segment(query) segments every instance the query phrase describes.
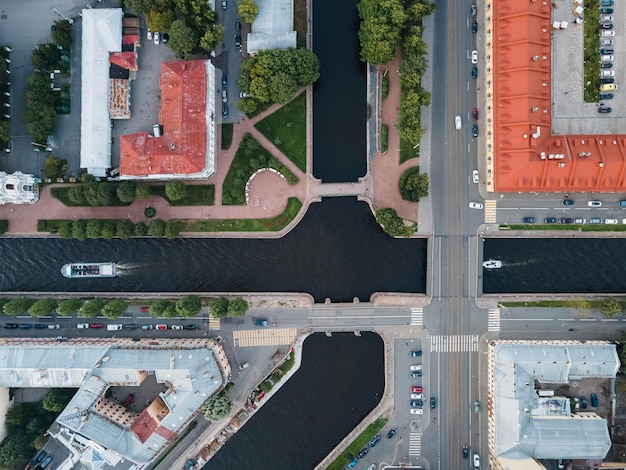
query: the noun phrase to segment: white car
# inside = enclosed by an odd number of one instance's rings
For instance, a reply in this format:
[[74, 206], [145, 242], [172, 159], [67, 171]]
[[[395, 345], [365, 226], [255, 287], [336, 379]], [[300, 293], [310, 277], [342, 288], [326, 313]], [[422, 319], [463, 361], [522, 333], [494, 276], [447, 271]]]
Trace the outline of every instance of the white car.
[[151, 30], [152, 29], [148, 28], [147, 33], [147, 40], [151, 41], [153, 39], [153, 35]]
[[416, 408], [412, 408], [410, 411], [411, 414], [416, 415], [423, 415], [423, 410], [421, 409]]
[[78, 329], [86, 329], [90, 328], [90, 327], [89, 323], [78, 323], [77, 326]]
[[603, 77], [610, 77], [615, 76], [615, 71], [613, 70], [602, 70], [601, 75]]
[[614, 224], [618, 224], [618, 219], [608, 218], [606, 219], [605, 220], [605, 224], [609, 224], [613, 225]]
[[478, 54], [477, 50], [473, 50], [471, 54], [471, 60], [472, 64], [477, 64], [478, 60]]
[[184, 329], [184, 326], [182, 325], [172, 325], [171, 328], [173, 330], [180, 330]]
[[455, 118], [455, 128], [456, 130], [460, 130], [462, 127], [462, 121], [461, 116], [458, 116], [458, 114]]
[[154, 32], [154, 44], [156, 45], [160, 44], [160, 33], [158, 32]]
[[616, 35], [615, 31], [611, 30], [602, 30], [601, 32], [601, 36], [604, 37], [612, 37]]
[[476, 209], [483, 209], [483, 205], [482, 203], [474, 202], [469, 202], [469, 208]]
[[410, 368], [411, 371], [418, 371], [422, 370], [422, 366], [420, 365], [411, 365]]
[[626, 224], [626, 218], [623, 218], [622, 220], [622, 224]]
[[413, 400], [424, 400], [424, 394], [422, 394], [412, 393], [411, 395], [410, 393], [410, 398]]
[[611, 15], [600, 15], [600, 21], [602, 22], [609, 21], [607, 22], [612, 22], [614, 21], [614, 17]]
[[473, 464], [475, 468], [480, 468], [480, 461], [479, 454], [475, 454], [477, 453], [473, 454]]
[[600, 45], [603, 46], [612, 46], [615, 44], [613, 39], [601, 39], [601, 41]]
[[588, 206], [591, 207], [600, 207], [602, 206], [602, 202], [601, 201], [593, 200], [592, 201], [588, 201]]
[[478, 170], [473, 170], [472, 173], [472, 179], [473, 183], [479, 183], [479, 174]]
[[601, 55], [600, 59], [601, 61], [610, 62], [614, 61], [614, 56], [612, 55]]

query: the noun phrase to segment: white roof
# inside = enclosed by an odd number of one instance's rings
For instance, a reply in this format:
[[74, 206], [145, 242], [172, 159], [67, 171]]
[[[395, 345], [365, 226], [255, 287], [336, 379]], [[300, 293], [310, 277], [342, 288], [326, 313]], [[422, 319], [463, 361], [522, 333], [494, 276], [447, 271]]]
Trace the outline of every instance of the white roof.
[[81, 87], [81, 168], [86, 168], [89, 173], [95, 176], [106, 176], [106, 171], [111, 165], [111, 133], [110, 118], [108, 110], [109, 76], [109, 52], [120, 52], [122, 45], [122, 25], [123, 13], [122, 9], [98, 9], [82, 9], [82, 64]]
[[0, 204], [4, 204], [8, 203], [15, 204], [33, 204], [39, 199], [38, 187], [34, 176], [24, 174], [18, 171], [10, 175], [4, 172], [0, 171]]
[[293, 29], [293, 0], [256, 0], [259, 11], [247, 37], [247, 51], [251, 54], [256, 54], [259, 50], [274, 49], [286, 49], [290, 47], [296, 48], [296, 38], [297, 34]]

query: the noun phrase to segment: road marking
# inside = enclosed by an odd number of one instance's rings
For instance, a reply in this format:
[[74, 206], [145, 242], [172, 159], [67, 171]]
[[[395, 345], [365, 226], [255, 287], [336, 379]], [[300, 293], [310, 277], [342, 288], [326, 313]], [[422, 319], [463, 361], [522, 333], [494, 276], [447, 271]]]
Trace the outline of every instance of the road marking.
[[409, 438], [409, 456], [421, 456], [421, 443], [422, 433], [416, 432], [411, 432]]
[[431, 352], [465, 352], [469, 351], [473, 352], [478, 351], [478, 345], [479, 339], [478, 335], [435, 335], [430, 337], [431, 347]]
[[246, 330], [234, 331], [233, 334], [234, 343], [240, 347], [266, 346], [285, 345], [289, 345], [294, 343], [298, 331], [294, 328], [279, 328], [275, 329], [271, 328], [264, 328], [262, 329]]
[[496, 212], [497, 200], [485, 200], [485, 205], [484, 203], [485, 211], [485, 223], [496, 223]]
[[620, 320], [617, 319], [601, 319], [602, 322], [616, 322]]
[[500, 308], [490, 308], [488, 315], [488, 331], [500, 331]]
[[221, 326], [221, 322], [219, 318], [215, 318], [210, 315], [209, 316], [209, 329], [212, 330], [219, 330]]
[[423, 326], [423, 308], [422, 308], [414, 307], [416, 308], [411, 308], [411, 320], [410, 325], [413, 326]]

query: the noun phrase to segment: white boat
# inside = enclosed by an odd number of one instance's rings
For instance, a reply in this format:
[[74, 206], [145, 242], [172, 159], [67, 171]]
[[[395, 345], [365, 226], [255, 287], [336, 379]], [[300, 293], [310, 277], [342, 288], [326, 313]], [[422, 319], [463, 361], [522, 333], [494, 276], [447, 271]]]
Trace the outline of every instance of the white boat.
[[69, 263], [64, 265], [61, 269], [61, 273], [64, 277], [71, 278], [82, 278], [105, 277], [116, 277], [116, 264], [112, 262], [108, 262], [106, 263]]
[[499, 260], [495, 260], [491, 259], [483, 262], [483, 267], [487, 269], [498, 269], [502, 267], [502, 262]]

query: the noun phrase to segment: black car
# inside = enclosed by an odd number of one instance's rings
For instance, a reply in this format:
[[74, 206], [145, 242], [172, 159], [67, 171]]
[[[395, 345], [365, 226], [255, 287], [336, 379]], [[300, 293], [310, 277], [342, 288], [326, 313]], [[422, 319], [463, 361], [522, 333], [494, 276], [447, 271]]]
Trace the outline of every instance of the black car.
[[588, 402], [586, 397], [585, 396], [581, 396], [580, 400], [581, 406], [582, 409], [586, 409], [587, 407]]
[[609, 62], [605, 62], [607, 63], [601, 63], [600, 65], [601, 69], [611, 69], [613, 66], [613, 64]]
[[478, 23], [475, 21], [473, 21], [471, 26], [472, 32], [473, 33], [477, 33], [478, 27]]
[[227, 87], [228, 83], [227, 75], [222, 75], [222, 87], [225, 88]]
[[614, 54], [614, 49], [610, 48], [603, 48], [599, 50], [602, 55], [609, 55]]
[[240, 32], [241, 30], [241, 25], [240, 21], [236, 21], [235, 26], [236, 32]]
[[600, 100], [604, 100], [613, 99], [614, 97], [614, 95], [610, 93], [606, 93], [608, 94], [600, 94], [599, 97]]
[[591, 402], [591, 406], [594, 407], [598, 407], [598, 397], [596, 393], [590, 395]]
[[362, 459], [369, 451], [370, 450], [366, 447], [364, 447], [357, 455], [359, 459]]
[[535, 222], [536, 219], [533, 217], [526, 217], [522, 219], [523, 221], [523, 223], [530, 224], [536, 223]]
[[478, 125], [476, 124], [475, 123], [472, 127], [472, 136], [475, 138], [479, 137], [478, 136]]
[[431, 409], [435, 409], [436, 407], [436, 399], [435, 397], [431, 397], [430, 400], [430, 407]]
[[229, 113], [228, 105], [224, 103], [222, 106], [222, 113], [223, 117], [228, 117]]
[[242, 46], [241, 37], [242, 36], [238, 34], [236, 35], [235, 36], [235, 44], [237, 48], [241, 48]]
[[48, 325], [46, 324], [34, 324], [34, 328], [37, 329], [47, 329], [48, 327]]
[[123, 327], [123, 329], [128, 329], [133, 330], [138, 329], [139, 325], [137, 324], [124, 324]]
[[185, 329], [190, 330], [194, 330], [198, 329], [198, 326], [194, 324], [188, 324], [190, 325], [185, 325]]
[[387, 438], [391, 438], [395, 436], [396, 432], [396, 430], [397, 429], [394, 428], [390, 429], [390, 430], [387, 435]]
[[606, 30], [612, 30], [614, 26], [612, 23], [601, 23], [600, 26], [601, 29]]
[[552, 217], [549, 217], [544, 219], [544, 223], [549, 224], [553, 224], [557, 223], [557, 219]]
[[469, 454], [469, 449], [467, 445], [464, 445], [462, 449], [463, 458], [468, 458]]
[[574, 205], [575, 201], [570, 199], [566, 199], [562, 200], [562, 205], [567, 206], [569, 206]]
[[614, 9], [612, 8], [601, 8], [600, 11], [601, 14], [612, 14], [614, 13]]
[[422, 371], [412, 371], [410, 374], [411, 378], [417, 378], [422, 377]]
[[601, 107], [599, 108], [598, 109], [598, 113], [610, 113], [612, 112], [612, 108], [610, 107]]
[[473, 79], [477, 78], [477, 66], [473, 66], [472, 68], [472, 72], [471, 73]]
[[163, 34], [162, 43], [163, 45], [167, 45], [168, 42], [170, 37], [168, 37], [170, 36], [166, 33]]
[[601, 78], [600, 81], [601, 84], [611, 84], [615, 82], [615, 79], [611, 77], [604, 77], [606, 78]]
[[571, 218], [560, 218], [559, 221], [560, 224], [570, 224], [574, 222], [575, 221]]

